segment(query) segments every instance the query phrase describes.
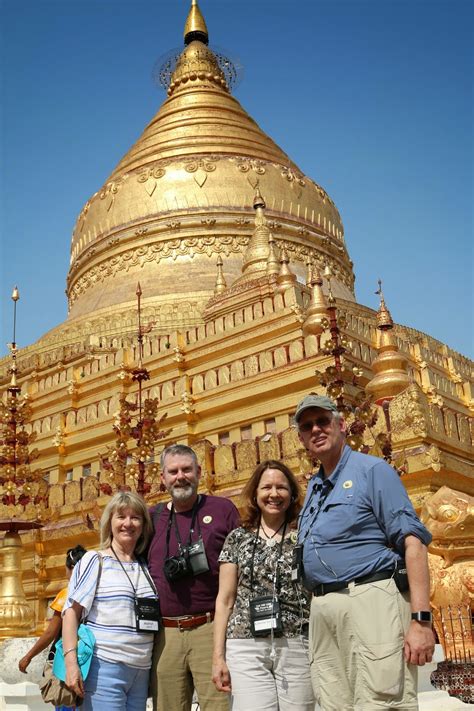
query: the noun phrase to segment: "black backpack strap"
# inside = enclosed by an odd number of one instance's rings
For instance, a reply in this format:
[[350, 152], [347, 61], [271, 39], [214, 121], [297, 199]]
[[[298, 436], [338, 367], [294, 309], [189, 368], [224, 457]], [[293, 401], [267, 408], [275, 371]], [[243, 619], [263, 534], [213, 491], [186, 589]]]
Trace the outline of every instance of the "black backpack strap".
[[154, 531], [156, 531], [157, 524], [161, 514], [165, 506], [165, 502], [160, 502], [155, 506], [151, 508], [150, 512], [152, 520]]

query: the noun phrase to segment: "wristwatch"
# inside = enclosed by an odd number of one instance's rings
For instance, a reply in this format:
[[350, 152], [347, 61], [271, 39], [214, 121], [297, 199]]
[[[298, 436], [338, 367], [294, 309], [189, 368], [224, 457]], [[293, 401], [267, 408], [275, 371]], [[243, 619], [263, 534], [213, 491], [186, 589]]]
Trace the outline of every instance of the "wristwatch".
[[424, 610], [422, 611], [412, 612], [411, 615], [411, 619], [420, 622], [432, 622], [432, 615], [431, 611], [428, 611]]

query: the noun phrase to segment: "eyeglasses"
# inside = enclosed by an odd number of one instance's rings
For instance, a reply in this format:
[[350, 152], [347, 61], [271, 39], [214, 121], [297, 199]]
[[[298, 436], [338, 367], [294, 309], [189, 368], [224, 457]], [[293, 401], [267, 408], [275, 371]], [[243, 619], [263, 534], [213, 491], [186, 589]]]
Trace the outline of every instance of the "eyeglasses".
[[307, 433], [311, 432], [316, 425], [320, 429], [324, 429], [328, 427], [332, 422], [333, 418], [329, 416], [321, 416], [313, 420], [307, 421], [299, 425], [298, 428], [300, 432]]

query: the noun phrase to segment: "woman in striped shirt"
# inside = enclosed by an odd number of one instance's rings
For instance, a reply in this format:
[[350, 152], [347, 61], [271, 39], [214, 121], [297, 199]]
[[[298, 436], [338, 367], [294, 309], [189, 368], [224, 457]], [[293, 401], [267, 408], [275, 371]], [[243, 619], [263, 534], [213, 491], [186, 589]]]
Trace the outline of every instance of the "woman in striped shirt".
[[[145, 550], [152, 532], [152, 523], [143, 498], [131, 492], [119, 492], [108, 502], [101, 519], [101, 551], [87, 553], [75, 568], [68, 590], [68, 599], [64, 608], [63, 641], [67, 685], [84, 698], [83, 711], [145, 711], [154, 632], [159, 623], [149, 617], [144, 622], [141, 612], [152, 608], [151, 618], [158, 617], [156, 589], [140, 556]], [[86, 679], [82, 678], [76, 655], [78, 624], [85, 619], [96, 640], [91, 666]]]

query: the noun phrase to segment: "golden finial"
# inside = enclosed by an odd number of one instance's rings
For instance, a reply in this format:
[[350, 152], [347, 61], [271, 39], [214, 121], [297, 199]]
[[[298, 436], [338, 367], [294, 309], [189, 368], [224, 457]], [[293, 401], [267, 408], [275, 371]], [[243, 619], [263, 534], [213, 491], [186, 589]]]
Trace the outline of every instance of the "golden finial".
[[310, 255], [308, 255], [306, 262], [306, 286], [310, 288], [312, 284], [313, 274], [313, 263], [312, 259]]
[[236, 280], [235, 284], [266, 275], [270, 250], [269, 248], [270, 236], [270, 231], [267, 224], [264, 211], [265, 207], [265, 201], [261, 194], [258, 185], [255, 189], [255, 194], [253, 202], [253, 206], [255, 210], [255, 228], [244, 254], [242, 270], [242, 275]]
[[265, 209], [266, 205], [264, 200], [260, 192], [259, 186], [257, 185], [255, 189], [255, 194], [253, 202], [253, 206], [256, 211], [257, 209], [258, 208]]
[[380, 296], [380, 302], [379, 309], [377, 313], [377, 322], [378, 328], [383, 329], [389, 329], [393, 328], [393, 320], [391, 316], [390, 312], [386, 306], [382, 289], [382, 282], [379, 278], [378, 283], [378, 290], [374, 293]]
[[273, 235], [270, 231], [269, 238], [269, 251], [267, 265], [267, 275], [275, 277], [279, 274], [280, 268], [280, 261], [277, 254], [277, 250], [275, 240]]
[[327, 303], [322, 288], [323, 281], [319, 269], [311, 264], [311, 273], [309, 277], [309, 285], [311, 288], [311, 300], [306, 313], [306, 317], [302, 327], [304, 335], [311, 334], [318, 335], [322, 333], [324, 329], [323, 322], [328, 317], [327, 308]]
[[276, 291], [280, 293], [285, 292], [289, 288], [294, 285], [297, 279], [295, 273], [294, 275], [289, 266], [289, 257], [286, 249], [283, 247], [281, 251], [280, 262], [280, 268], [279, 273], [277, 278], [277, 282]]
[[226, 290], [227, 286], [225, 278], [223, 272], [223, 261], [220, 255], [218, 255], [217, 264], [216, 262], [217, 268], [217, 274], [215, 286], [214, 290], [214, 294], [217, 295], [222, 293]]
[[199, 41], [207, 45], [209, 41], [208, 30], [203, 16], [198, 5], [197, 0], [192, 0], [191, 7], [185, 24], [184, 33], [184, 42], [186, 46], [195, 40]]
[[385, 303], [382, 287], [382, 281], [378, 279], [378, 289], [375, 293], [380, 296], [380, 305], [376, 316], [378, 333], [377, 344], [378, 355], [372, 363], [372, 369], [375, 376], [366, 384], [366, 391], [373, 396], [377, 404], [382, 404], [407, 388], [411, 381], [407, 371], [407, 359], [399, 351], [393, 329], [394, 324], [390, 312]]

